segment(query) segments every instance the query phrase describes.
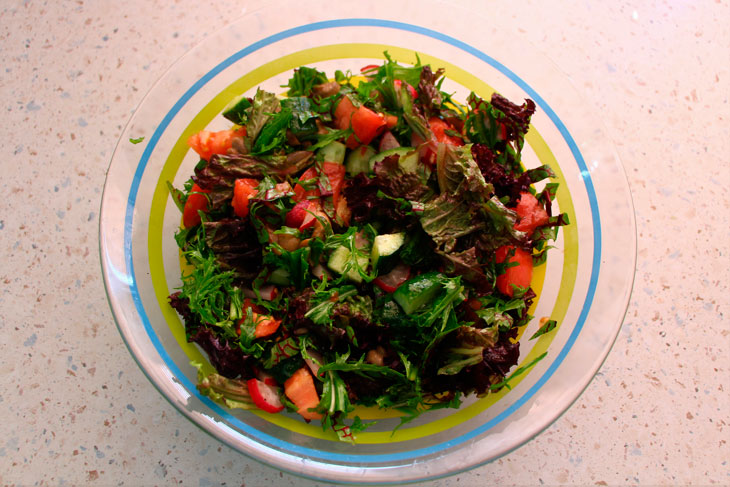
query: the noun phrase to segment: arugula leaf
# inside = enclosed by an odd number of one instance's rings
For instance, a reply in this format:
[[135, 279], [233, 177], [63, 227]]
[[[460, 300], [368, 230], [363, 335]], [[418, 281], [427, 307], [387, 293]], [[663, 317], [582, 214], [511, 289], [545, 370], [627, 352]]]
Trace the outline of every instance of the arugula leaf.
[[317, 120], [321, 115], [315, 111], [315, 106], [313, 106], [313, 101], [309, 98], [300, 96], [298, 97], [287, 98], [281, 101], [282, 110], [290, 110], [292, 113], [292, 119], [289, 127], [293, 135], [301, 140], [308, 139], [313, 136], [315, 136], [318, 129]]
[[142, 136], [138, 138], [129, 138], [129, 142], [136, 145], [137, 144], [141, 143], [145, 138], [146, 137]]
[[520, 375], [524, 373], [531, 368], [537, 363], [543, 359], [547, 356], [547, 352], [545, 352], [537, 357], [527, 364], [518, 368], [509, 376], [500, 382], [490, 386], [490, 391], [495, 391], [500, 389], [504, 386], [511, 390], [510, 382]]
[[550, 178], [555, 178], [556, 175], [549, 165], [542, 165], [532, 169], [527, 170], [525, 173], [531, 182], [534, 183]]
[[167, 188], [175, 204], [180, 211], [183, 212], [186, 200], [188, 195], [183, 191], [179, 190], [174, 187], [170, 181], [166, 181]]
[[331, 417], [338, 413], [346, 414], [354, 410], [354, 406], [350, 402], [346, 385], [340, 376], [334, 370], [325, 372], [323, 381], [321, 399], [317, 409]]
[[311, 96], [313, 86], [324, 83], [328, 81], [326, 74], [317, 70], [318, 69], [303, 66], [294, 70], [294, 74], [288, 81], [287, 85], [283, 85], [282, 87], [288, 87], [287, 96], [291, 97], [300, 96]]
[[384, 377], [403, 381], [407, 380], [404, 374], [389, 367], [363, 362], [365, 358], [363, 355], [357, 362], [348, 362], [339, 358], [334, 362], [330, 362], [319, 368], [321, 372], [333, 371], [348, 372], [352, 372], [360, 375], [377, 378]]
[[277, 244], [270, 244], [265, 251], [264, 255], [263, 264], [275, 268], [280, 268], [285, 269], [288, 273], [290, 282], [296, 289], [301, 290], [310, 285], [311, 279], [311, 273], [309, 264], [310, 248], [304, 247], [291, 251], [287, 251]]
[[348, 129], [344, 130], [330, 130], [325, 134], [317, 135], [317, 142], [306, 149], [309, 151], [313, 151], [326, 146], [332, 142], [338, 140], [343, 139], [347, 137], [352, 133], [352, 129]]
[[331, 288], [327, 289], [325, 280], [321, 285], [317, 288], [310, 302], [311, 308], [303, 315], [316, 324], [321, 325], [332, 325], [332, 311], [336, 303], [341, 300], [357, 294], [357, 289], [351, 285], [347, 285], [336, 288]]
[[541, 324], [540, 328], [529, 338], [532, 340], [549, 332], [553, 330], [557, 327], [557, 320], [545, 320], [545, 322]]
[[263, 126], [259, 135], [256, 139], [251, 151], [251, 155], [258, 155], [263, 154], [281, 145], [286, 139], [286, 131], [293, 119], [293, 111], [289, 108], [283, 108], [281, 111], [273, 115], [267, 123]]

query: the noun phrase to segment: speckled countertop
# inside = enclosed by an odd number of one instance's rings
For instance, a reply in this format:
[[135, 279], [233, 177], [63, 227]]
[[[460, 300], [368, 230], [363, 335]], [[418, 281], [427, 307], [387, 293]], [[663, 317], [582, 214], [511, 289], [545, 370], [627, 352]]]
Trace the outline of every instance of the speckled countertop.
[[[122, 128], [145, 93], [170, 64], [212, 30], [237, 18], [247, 8], [244, 1], [58, 1], [12, 0], [0, 6], [0, 77], [3, 195], [0, 199], [0, 411], [0, 484], [47, 485], [322, 485], [285, 474], [247, 459], [199, 430], [162, 398], [137, 367], [114, 324], [102, 284], [98, 254], [99, 205], [106, 169]], [[628, 314], [612, 353], [590, 386], [570, 410], [541, 435], [509, 455], [473, 471], [423, 485], [521, 485], [730, 484], [730, 297], [730, 216], [730, 104], [730, 9], [726, 1], [656, 2], [549, 2], [470, 2], [496, 21], [510, 24], [549, 55], [572, 80], [604, 124], [623, 161], [633, 193], [638, 231], [638, 265]]]

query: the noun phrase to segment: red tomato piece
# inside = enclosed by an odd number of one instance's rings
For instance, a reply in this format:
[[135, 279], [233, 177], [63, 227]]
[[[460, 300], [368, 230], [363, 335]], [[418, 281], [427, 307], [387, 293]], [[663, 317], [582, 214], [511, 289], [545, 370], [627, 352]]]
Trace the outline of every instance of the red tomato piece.
[[267, 383], [254, 378], [253, 378], [246, 381], [251, 398], [256, 406], [263, 411], [274, 414], [281, 412], [284, 408], [278, 393], [278, 388]]
[[[352, 115], [351, 120], [351, 124], [354, 134], [360, 143], [367, 145], [384, 130], [387, 124], [384, 115], [376, 112], [362, 105]], [[353, 148], [357, 146], [357, 141], [354, 147], [350, 147], [350, 141], [348, 138], [348, 147]]]
[[256, 327], [254, 333], [255, 338], [260, 338], [274, 334], [281, 324], [281, 320], [274, 319], [272, 316], [264, 315], [253, 312], [253, 319]]
[[336, 208], [338, 204], [340, 195], [344, 182], [346, 170], [345, 166], [341, 164], [330, 162], [324, 162], [322, 165], [322, 170], [328, 178], [330, 186], [332, 190], [333, 202], [334, 207]]
[[314, 206], [313, 200], [303, 199], [295, 204], [295, 205], [287, 214], [285, 218], [285, 226], [292, 228], [296, 228], [301, 230], [305, 229], [314, 224], [314, 217], [311, 212], [310, 206]]
[[[316, 189], [306, 190], [301, 184], [296, 184], [293, 189], [294, 195], [292, 198], [295, 202], [298, 202], [313, 196], [319, 197], [320, 195], [319, 189], [315, 188]], [[317, 170], [313, 167], [308, 168], [299, 178], [300, 181], [309, 181], [317, 178], [318, 176]]]
[[387, 128], [391, 129], [397, 125], [398, 121], [398, 116], [385, 113], [387, 114], [384, 114], [385, 119]]
[[514, 227], [516, 230], [526, 232], [529, 236], [538, 227], [542, 226], [548, 223], [549, 219], [547, 212], [539, 202], [535, 196], [528, 192], [523, 192], [520, 195], [517, 205], [514, 209], [520, 218]]
[[420, 147], [419, 155], [421, 160], [433, 168], [436, 164], [437, 143], [442, 143], [455, 146], [462, 146], [463, 142], [460, 138], [446, 134], [446, 130], [454, 130], [454, 128], [447, 122], [436, 117], [429, 118], [429, 127], [434, 137], [424, 145], [424, 140], [414, 133], [412, 135], [412, 143], [414, 147]]
[[352, 116], [357, 109], [352, 102], [349, 97], [343, 95], [336, 107], [334, 112], [335, 124], [339, 130], [343, 130], [348, 129], [350, 126]]
[[187, 143], [202, 159], [209, 160], [213, 154], [226, 154], [232, 146], [233, 138], [240, 136], [245, 136], [246, 132], [245, 126], [235, 129], [225, 130], [214, 132], [203, 130], [189, 137]]
[[446, 130], [454, 130], [453, 127], [443, 120], [436, 117], [431, 117], [429, 120], [429, 126], [437, 142], [457, 146], [462, 146], [463, 142], [461, 138], [445, 134]]
[[[514, 263], [518, 264], [506, 268], [505, 272], [497, 277], [496, 284], [499, 291], [503, 294], [509, 297], [513, 297], [515, 288], [528, 288], [531, 283], [533, 267], [533, 263], [531, 254], [523, 249], [512, 246], [503, 246], [498, 248], [495, 255], [497, 263]], [[515, 254], [508, 259], [508, 256], [513, 249]]]
[[193, 186], [184, 206], [183, 215], [183, 224], [185, 228], [191, 228], [199, 224], [201, 220], [198, 211], [206, 212], [208, 208], [208, 198], [203, 194], [197, 194], [200, 193], [209, 193], [209, 190], [204, 190], [194, 183]]
[[309, 410], [318, 406], [320, 399], [315, 387], [313, 378], [307, 367], [302, 367], [295, 372], [290, 378], [285, 381], [284, 388], [286, 396], [297, 406], [299, 414], [306, 419], [310, 420], [315, 419], [322, 419], [322, 414]]
[[234, 193], [232, 203], [233, 208], [236, 215], [242, 218], [248, 217], [249, 207], [248, 209], [249, 199], [257, 193], [256, 187], [258, 186], [258, 180], [245, 178], [236, 179], [234, 186]]

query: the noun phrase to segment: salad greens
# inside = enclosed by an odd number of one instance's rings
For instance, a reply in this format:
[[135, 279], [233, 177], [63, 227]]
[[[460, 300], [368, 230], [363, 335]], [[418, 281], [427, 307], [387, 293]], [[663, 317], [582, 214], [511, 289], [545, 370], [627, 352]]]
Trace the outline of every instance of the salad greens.
[[[533, 266], [542, 264], [559, 227], [568, 223], [567, 215], [551, 214], [558, 184], [549, 181], [538, 194], [532, 184], [555, 176], [547, 165], [525, 171], [520, 154], [535, 106], [530, 99], [518, 106], [496, 93], [488, 100], [471, 93], [463, 106], [442, 89], [443, 70], [417, 63], [402, 67], [387, 55], [384, 64], [363, 67], [360, 77], [338, 71], [332, 78], [310, 66], [295, 70], [282, 97], [258, 89], [252, 98], [236, 97], [223, 114], [236, 125], [229, 131], [196, 133], [188, 143], [202, 158], [182, 190], [168, 186], [185, 222], [175, 238], [187, 263], [181, 288], [168, 299], [183, 319], [188, 340], [202, 347], [217, 373], [199, 376], [200, 392], [229, 407], [296, 412], [335, 431], [339, 440], [352, 441], [356, 433], [371, 425], [352, 415], [358, 405], [398, 409], [402, 414], [400, 426], [433, 409], [458, 406], [468, 394], [484, 395], [509, 385], [509, 380], [533, 366], [535, 361], [509, 373], [519, 360], [518, 333], [532, 319], [527, 312], [535, 296], [529, 286]], [[532, 338], [551, 332], [558, 324], [546, 318]]]

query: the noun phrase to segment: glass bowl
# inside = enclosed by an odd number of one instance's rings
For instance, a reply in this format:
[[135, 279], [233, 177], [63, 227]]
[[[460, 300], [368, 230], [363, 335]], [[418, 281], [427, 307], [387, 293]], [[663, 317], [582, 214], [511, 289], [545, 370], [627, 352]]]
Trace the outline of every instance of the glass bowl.
[[[370, 483], [407, 482], [450, 475], [498, 458], [541, 432], [574, 402], [601, 366], [620, 329], [632, 287], [636, 252], [635, 224], [630, 193], [623, 169], [607, 136], [569, 82], [538, 50], [506, 31], [454, 5], [405, 1], [359, 5], [356, 18], [347, 3], [330, 3], [325, 11], [314, 11], [300, 4], [272, 2], [213, 34], [174, 64], [149, 92], [125, 128], [112, 159], [105, 184], [100, 223], [100, 251], [106, 290], [117, 325], [132, 355], [157, 389], [183, 414], [213, 436], [254, 459], [295, 474], [333, 482]], [[459, 408], [429, 412], [391, 433], [398, 420], [395, 413], [369, 409], [358, 411], [362, 419], [380, 419], [377, 426], [359, 434], [356, 445], [338, 442], [334, 433], [292, 415], [225, 409], [197, 392], [193, 360], [206, 361], [198, 348], [186, 342], [182, 322], [167, 303], [167, 297], [180, 283], [180, 260], [173, 236], [180, 223], [180, 214], [168, 194], [167, 180], [180, 188], [199, 159], [186, 145], [187, 136], [202, 129], [219, 130], [230, 126], [219, 114], [229, 100], [240, 93], [252, 94], [258, 87], [280, 93], [293, 69], [306, 64], [331, 74], [335, 69], [357, 71], [364, 65], [383, 62], [385, 51], [395, 60], [408, 65], [416, 61], [447, 69], [444, 90], [455, 93], [455, 100], [465, 100], [470, 90], [487, 99], [494, 90], [515, 101], [531, 98], [537, 105], [522, 157], [527, 168], [549, 163], [557, 174], [559, 211], [568, 213], [571, 224], [562, 228], [545, 265], [536, 268], [532, 286], [539, 295], [530, 313], [536, 316], [522, 336], [520, 366], [547, 352], [546, 357], [514, 380], [511, 387], [480, 399], [472, 398]], [[541, 316], [550, 316], [560, 324], [554, 331], [530, 341]]]

